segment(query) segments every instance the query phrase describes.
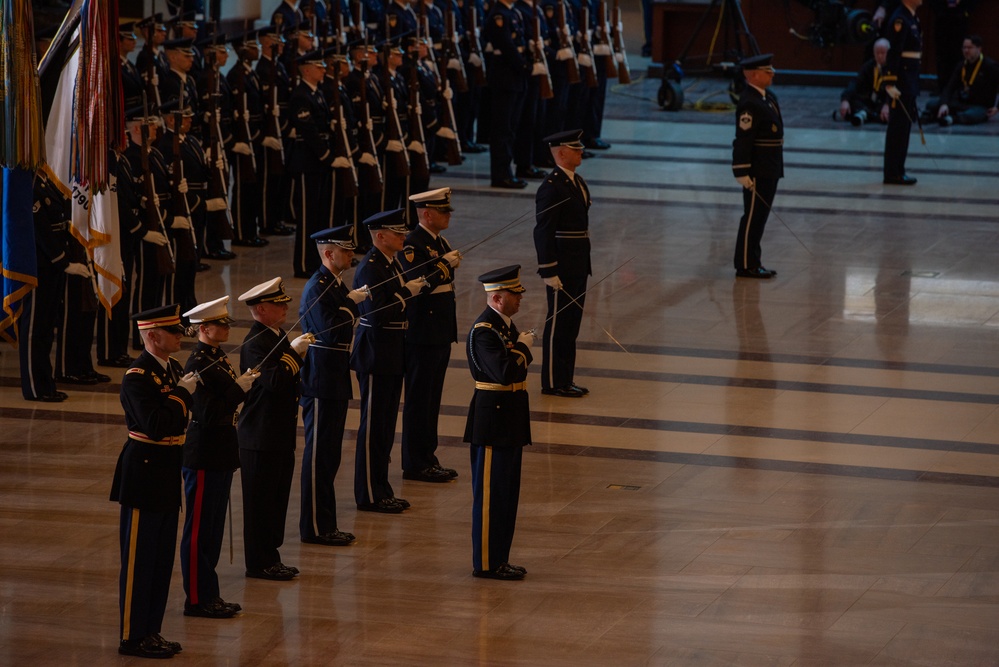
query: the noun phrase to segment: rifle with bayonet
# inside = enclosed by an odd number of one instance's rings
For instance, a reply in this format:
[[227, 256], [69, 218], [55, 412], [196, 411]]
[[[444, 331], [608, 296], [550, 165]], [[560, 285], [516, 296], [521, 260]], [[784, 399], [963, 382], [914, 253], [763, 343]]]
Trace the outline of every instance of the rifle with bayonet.
[[355, 110], [358, 114], [360, 124], [358, 142], [361, 155], [358, 161], [359, 178], [364, 185], [365, 192], [375, 194], [381, 192], [383, 187], [383, 177], [380, 164], [377, 159], [377, 150], [373, 132], [373, 127], [367, 93], [368, 79], [370, 75], [367, 68], [366, 49], [365, 57], [360, 59], [357, 64], [360, 75], [359, 98], [360, 102]]
[[618, 74], [616, 64], [613, 58], [613, 51], [610, 42], [610, 28], [608, 22], [607, 8], [605, 0], [599, 0], [597, 14], [596, 26], [594, 32], [593, 55], [596, 56], [604, 57], [604, 60], [607, 78], [617, 78]]
[[547, 60], [542, 32], [541, 17], [538, 5], [538, 0], [534, 0], [533, 7], [534, 31], [533, 47], [531, 54], [533, 62], [532, 69], [532, 75], [538, 79], [539, 95], [541, 99], [550, 99], [554, 97], [551, 78]]
[[580, 9], [578, 62], [585, 85], [590, 88], [594, 88], [598, 86], [598, 82], [596, 74], [596, 66], [590, 36], [590, 21], [589, 8], [585, 1]]
[[173, 156], [172, 171], [172, 219], [183, 218], [186, 222], [186, 235], [183, 228], [178, 229], [176, 233], [176, 255], [177, 261], [192, 262], [198, 259], [197, 247], [190, 207], [187, 199], [186, 192], [181, 192], [181, 185], [184, 181], [182, 128], [184, 103], [183, 86], [180, 91], [179, 109], [172, 112], [174, 125], [172, 143]]
[[[277, 74], [279, 65], [278, 58], [279, 42], [275, 41], [270, 48], [270, 54], [271, 64], [268, 72], [267, 83], [269, 87], [269, 94], [265, 102], [263, 128], [265, 142], [278, 147], [266, 149], [267, 169], [268, 175], [281, 175], [284, 171], [285, 158], [280, 120], [280, 111]], [[266, 138], [273, 138], [272, 142], [267, 142]]]
[[143, 224], [146, 231], [152, 231], [161, 234], [166, 243], [162, 245], [156, 245], [156, 275], [165, 276], [174, 273], [176, 268], [174, 255], [159, 207], [150, 161], [151, 143], [147, 121], [149, 117], [147, 95], [143, 92], [143, 121], [141, 125], [141, 136], [140, 161], [143, 177], [143, 194], [145, 213]]
[[557, 0], [558, 4], [557, 15], [558, 27], [557, 25], [559, 47], [556, 54], [557, 60], [565, 63], [568, 83], [573, 84], [580, 82], [580, 73], [567, 22], [565, 4], [566, 0]]
[[332, 116], [332, 143], [334, 159], [334, 183], [337, 196], [356, 197], [359, 192], [357, 171], [351, 153], [351, 147], [347, 133], [347, 125], [342, 103], [340, 87], [340, 61], [333, 61], [333, 81], [334, 85], [328, 102]]
[[409, 142], [407, 146], [407, 151], [411, 156], [411, 176], [418, 181], [425, 181], [430, 178], [429, 163], [429, 157], [427, 153], [422, 116], [421, 93], [418, 69], [420, 61], [418, 47], [413, 50], [411, 57], [411, 63], [408, 69], [408, 78], [409, 102], [407, 106], [409, 133]]
[[632, 80], [626, 56], [624, 40], [623, 39], [623, 22], [621, 10], [619, 4], [619, 0], [614, 0], [613, 7], [613, 22], [611, 28], [611, 34], [615, 61], [617, 66], [617, 77], [620, 83], [625, 84], [630, 84]]
[[210, 160], [208, 165], [209, 175], [206, 202], [206, 210], [209, 214], [208, 224], [213, 225], [215, 236], [223, 240], [233, 239], [232, 221], [228, 203], [228, 190], [229, 174], [220, 122], [218, 103], [220, 96], [221, 75], [215, 50], [210, 48], [205, 51], [205, 63], [208, 70], [208, 139]]
[[234, 69], [236, 73], [233, 83], [234, 113], [234, 139], [236, 144], [244, 144], [248, 150], [248, 154], [233, 151], [237, 156], [237, 164], [239, 168], [239, 178], [241, 183], [250, 184], [257, 182], [256, 169], [256, 164], [249, 121], [249, 115], [247, 85], [247, 78], [244, 49], [240, 48], [237, 52], [238, 57]]
[[146, 55], [146, 65], [142, 74], [145, 84], [147, 98], [155, 104], [155, 109], [159, 109], [161, 105], [161, 101], [158, 88], [157, 55], [153, 42], [153, 36], [156, 30], [156, 17], [151, 17], [145, 20], [149, 22], [143, 27], [145, 31], [144, 36], [145, 40], [142, 50]]
[[405, 137], [402, 130], [397, 108], [397, 103], [391, 74], [388, 63], [390, 57], [389, 52], [393, 48], [387, 40], [383, 48], [383, 65], [381, 71], [381, 80], [385, 121], [386, 150], [385, 154], [386, 164], [393, 164], [393, 173], [402, 178], [410, 175], [410, 162], [405, 143]]
[[478, 15], [475, 3], [471, 0], [465, 0], [468, 7], [468, 17], [466, 35], [468, 41], [469, 55], [468, 65], [472, 72], [472, 79], [476, 86], [483, 87], [487, 85], [486, 72], [486, 66], [480, 39], [480, 33], [478, 25]]
[[444, 16], [445, 22], [445, 28], [442, 40], [441, 58], [443, 63], [443, 68], [446, 74], [453, 73], [454, 87], [460, 94], [469, 90], [467, 76], [458, 47], [458, 39], [455, 22], [455, 16], [452, 4], [453, 0], [447, 0], [447, 8]]

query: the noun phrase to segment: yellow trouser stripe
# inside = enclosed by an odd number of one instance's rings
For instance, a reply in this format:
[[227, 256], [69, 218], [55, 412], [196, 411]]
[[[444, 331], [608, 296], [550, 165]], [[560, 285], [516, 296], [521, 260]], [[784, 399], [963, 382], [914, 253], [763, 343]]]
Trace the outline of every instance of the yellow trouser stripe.
[[126, 584], [123, 618], [123, 633], [122, 640], [130, 640], [130, 620], [132, 597], [134, 578], [134, 571], [137, 547], [137, 536], [139, 521], [139, 509], [133, 509], [129, 534], [129, 545]]
[[482, 511], [481, 524], [481, 561], [483, 570], [489, 570], [493, 568], [489, 560], [489, 530], [491, 471], [492, 447], [486, 446], [484, 450], [483, 473], [482, 477], [483, 483]]

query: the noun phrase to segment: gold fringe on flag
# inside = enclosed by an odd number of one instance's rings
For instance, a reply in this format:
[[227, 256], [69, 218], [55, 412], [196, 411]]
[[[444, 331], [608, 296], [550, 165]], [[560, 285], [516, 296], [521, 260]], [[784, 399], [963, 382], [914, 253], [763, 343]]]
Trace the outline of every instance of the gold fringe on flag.
[[10, 168], [20, 168], [33, 171], [45, 161], [43, 120], [41, 113], [41, 98], [34, 42], [34, 29], [32, 8], [29, 0], [0, 0], [0, 165]]

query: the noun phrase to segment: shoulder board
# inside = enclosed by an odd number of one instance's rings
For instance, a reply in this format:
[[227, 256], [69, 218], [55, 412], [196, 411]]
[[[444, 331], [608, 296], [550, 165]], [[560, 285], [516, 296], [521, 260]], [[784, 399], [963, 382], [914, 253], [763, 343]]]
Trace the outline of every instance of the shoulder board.
[[145, 373], [145, 369], [137, 367], [132, 367], [134, 368], [130, 368], [125, 372], [125, 376], [126, 375], [134, 373], [143, 374]]
[[491, 324], [487, 322], [480, 322], [475, 324], [473, 328], [478, 328], [483, 327], [488, 328], [492, 328]]

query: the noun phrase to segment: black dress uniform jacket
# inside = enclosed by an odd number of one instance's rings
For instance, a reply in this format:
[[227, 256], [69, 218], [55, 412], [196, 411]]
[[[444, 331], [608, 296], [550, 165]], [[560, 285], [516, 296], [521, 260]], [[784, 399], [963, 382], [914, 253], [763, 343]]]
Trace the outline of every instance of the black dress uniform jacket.
[[248, 331], [240, 357], [240, 373], [259, 366], [260, 377], [255, 380], [245, 400], [238, 422], [239, 445], [241, 449], [268, 451], [294, 450], [298, 415], [299, 383], [299, 372], [303, 361], [293, 349], [283, 331], [277, 333], [256, 320]]
[[439, 234], [436, 238], [422, 226], [417, 226], [407, 237], [404, 249], [398, 260], [405, 270], [405, 279], [410, 280], [423, 276], [429, 284], [414, 298], [407, 301], [406, 312], [409, 324], [407, 339], [411, 342], [422, 345], [449, 344], [457, 340], [457, 326], [455, 293], [453, 288], [454, 274], [450, 263], [442, 257], [452, 250], [446, 239]]
[[735, 177], [748, 175], [755, 178], [778, 179], [783, 177], [783, 125], [776, 96], [768, 90], [764, 97], [754, 86], [747, 86], [740, 98], [736, 113], [737, 127], [733, 147], [732, 169]]
[[588, 188], [580, 175], [575, 173], [575, 184], [566, 172], [556, 166], [539, 187], [536, 197], [536, 210], [537, 220], [534, 236], [539, 268], [538, 273], [544, 278], [553, 276], [568, 277], [583, 277], [591, 275], [590, 246], [588, 235], [588, 212], [591, 202]]
[[301, 375], [302, 395], [309, 397], [348, 400], [353, 397], [349, 371], [350, 352], [353, 335], [352, 321], [358, 316], [358, 307], [347, 295], [349, 290], [345, 283], [332, 274], [323, 264], [308, 281], [303, 291], [300, 310], [302, 330], [315, 334], [316, 339], [307, 352], [308, 363], [303, 367]]
[[287, 166], [291, 174], [305, 173], [315, 170], [323, 170], [332, 168], [332, 163], [335, 158], [330, 143], [330, 128], [329, 107], [322, 93], [318, 87], [314, 89], [303, 81], [294, 89], [289, 102], [289, 112], [296, 134], [294, 143], [287, 157]]
[[[175, 512], [181, 505], [181, 469], [183, 436], [187, 427], [192, 397], [187, 390], [176, 386], [176, 382], [183, 374], [181, 365], [171, 357], [167, 370], [149, 351], [144, 351], [123, 376], [120, 395], [129, 436], [118, 458], [110, 499], [126, 506], [154, 512]], [[173, 438], [175, 444], [153, 444], [166, 442]]]
[[378, 248], [372, 248], [365, 256], [357, 268], [353, 282], [354, 289], [364, 285], [371, 287], [371, 298], [362, 302], [359, 307], [361, 318], [355, 337], [354, 348], [351, 357], [351, 368], [359, 373], [382, 375], [404, 375], [404, 352], [407, 300], [410, 296], [409, 289], [405, 287], [402, 268], [397, 260], [389, 260]]
[[187, 468], [202, 470], [236, 470], [239, 466], [238, 442], [236, 429], [237, 409], [247, 395], [235, 381], [237, 375], [225, 353], [219, 348], [200, 341], [188, 360], [184, 371], [199, 373], [202, 385], [194, 395], [191, 411], [192, 417], [183, 451], [183, 465]]
[[[476, 382], [504, 385], [525, 382], [532, 357], [530, 350], [525, 344], [517, 342], [518, 332], [515, 325], [507, 326], [500, 314], [488, 306], [474, 324], [467, 338], [467, 354], [471, 375]], [[527, 390], [509, 391], [497, 391], [476, 388], [470, 403], [463, 441], [476, 445], [499, 447], [521, 447], [531, 443], [529, 398]]]
[[525, 28], [520, 13], [512, 7], [507, 7], [500, 0], [496, 0], [482, 30], [482, 41], [489, 58], [487, 67], [490, 89], [522, 92], [526, 91], [530, 63], [526, 56]]

